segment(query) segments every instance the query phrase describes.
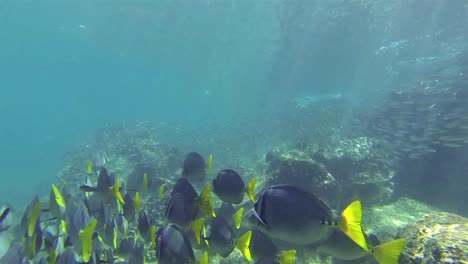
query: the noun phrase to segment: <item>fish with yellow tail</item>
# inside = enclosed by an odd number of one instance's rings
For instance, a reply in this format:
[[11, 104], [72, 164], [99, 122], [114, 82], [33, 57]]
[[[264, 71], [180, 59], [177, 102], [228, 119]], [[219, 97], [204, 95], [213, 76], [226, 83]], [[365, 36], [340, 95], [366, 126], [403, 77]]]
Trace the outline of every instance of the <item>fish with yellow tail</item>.
[[255, 198], [254, 195], [256, 183], [256, 179], [254, 178], [246, 185], [243, 180], [241, 176], [235, 171], [231, 169], [224, 169], [219, 172], [216, 177], [212, 182], [213, 187], [213, 191], [222, 201], [234, 204], [241, 204], [246, 194], [252, 202], [255, 202]]
[[358, 245], [365, 250], [369, 251], [361, 226], [362, 213], [360, 201], [354, 201], [347, 207], [339, 217], [335, 218], [330, 208], [316, 196], [312, 193], [293, 185], [288, 185], [284, 184], [271, 186], [261, 193], [254, 206], [248, 219], [259, 229], [273, 238], [299, 245], [308, 245], [328, 238], [334, 230], [340, 229]]

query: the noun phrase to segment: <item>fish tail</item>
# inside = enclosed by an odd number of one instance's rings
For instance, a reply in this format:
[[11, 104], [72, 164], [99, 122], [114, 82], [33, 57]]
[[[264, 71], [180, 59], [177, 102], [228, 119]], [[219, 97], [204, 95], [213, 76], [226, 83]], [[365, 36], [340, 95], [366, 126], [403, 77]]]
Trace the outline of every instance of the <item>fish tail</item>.
[[160, 184], [159, 191], [159, 198], [162, 199], [163, 199], [165, 190], [165, 183], [161, 185]]
[[210, 263], [208, 261], [208, 253], [205, 251], [202, 255], [199, 261], [198, 260], [198, 264], [206, 264]]
[[31, 212], [28, 217], [28, 226], [27, 235], [30, 237], [32, 237], [35, 232], [37, 222], [40, 221], [39, 218], [41, 211], [41, 203], [39, 202], [37, 202], [31, 211]]
[[246, 190], [246, 192], [248, 196], [252, 202], [255, 202], [255, 190], [256, 182], [256, 178], [253, 178], [248, 184]]
[[241, 252], [246, 259], [246, 260], [251, 261], [252, 259], [250, 249], [250, 245], [252, 234], [252, 232], [251, 231], [247, 231], [244, 235], [237, 240], [235, 244], [236, 248]]
[[296, 250], [294, 249], [290, 250], [281, 252], [276, 256], [276, 260], [281, 264], [294, 264], [296, 257]]
[[210, 154], [206, 163], [206, 171], [208, 174], [212, 174], [212, 169], [213, 155]]
[[146, 172], [145, 172], [143, 176], [142, 189], [142, 193], [144, 194], [148, 193], [148, 187], [149, 189], [148, 182], [148, 176]]
[[372, 250], [373, 255], [378, 262], [380, 264], [396, 264], [398, 263], [398, 259], [403, 250], [406, 245], [407, 241], [406, 239], [396, 239], [383, 244], [381, 244], [376, 247]]
[[80, 231], [79, 236], [81, 242], [82, 248], [82, 257], [85, 262], [87, 262], [90, 260], [92, 253], [92, 241], [94, 232], [97, 222], [97, 221], [94, 217], [88, 224], [84, 229]]
[[205, 218], [201, 218], [196, 220], [191, 223], [191, 228], [194, 234], [198, 244], [200, 244], [201, 236], [201, 231], [205, 221]]
[[153, 248], [156, 248], [156, 226], [154, 225], [152, 225], [150, 231], [151, 241]]
[[52, 188], [57, 205], [58, 205], [63, 208], [65, 208], [65, 203], [64, 199], [62, 195], [58, 189], [54, 184], [52, 184]]
[[242, 219], [244, 212], [244, 208], [240, 208], [233, 216], [233, 219], [237, 229], [239, 229], [241, 225]]
[[361, 225], [362, 217], [362, 206], [360, 201], [356, 200], [349, 205], [342, 213], [340, 218], [338, 221], [338, 227], [349, 237], [357, 244], [362, 248], [367, 251], [369, 251]]
[[92, 162], [89, 160], [87, 160], [85, 161], [86, 165], [86, 170], [87, 174], [93, 174], [93, 170], [94, 172]]
[[141, 208], [141, 201], [139, 192], [137, 192], [136, 191], [134, 200], [135, 202], [135, 208], [137, 212], [140, 212]]
[[115, 185], [111, 187], [111, 191], [113, 195], [121, 204], [125, 204], [125, 202], [122, 195], [120, 191], [120, 181], [118, 180], [116, 180]]
[[205, 216], [209, 217], [213, 216], [214, 218], [216, 215], [214, 211], [213, 204], [211, 197], [211, 192], [212, 188], [210, 184], [207, 184], [203, 189], [201, 193], [200, 192], [199, 202], [199, 206], [201, 210]]

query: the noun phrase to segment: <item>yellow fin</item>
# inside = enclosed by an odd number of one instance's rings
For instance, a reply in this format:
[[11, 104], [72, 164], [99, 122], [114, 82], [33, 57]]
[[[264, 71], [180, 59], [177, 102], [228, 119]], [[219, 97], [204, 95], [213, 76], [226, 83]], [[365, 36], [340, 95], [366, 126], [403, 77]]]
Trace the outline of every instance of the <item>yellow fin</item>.
[[236, 241], [235, 245], [237, 249], [241, 252], [246, 259], [246, 260], [251, 261], [252, 259], [250, 249], [250, 244], [252, 235], [252, 231], [248, 231], [240, 238]]
[[58, 189], [53, 183], [52, 186], [52, 187], [54, 194], [56, 202], [60, 207], [65, 208], [65, 204], [64, 199], [62, 195]]
[[86, 165], [86, 170], [87, 174], [93, 174], [93, 166], [91, 161], [89, 160], [87, 160], [85, 161]]
[[373, 250], [373, 254], [375, 258], [378, 262], [380, 264], [396, 264], [398, 263], [398, 259], [400, 255], [407, 243], [406, 239], [396, 239], [380, 245], [374, 248]]
[[163, 183], [165, 184], [160, 185], [159, 190], [159, 198], [162, 199], [163, 199], [164, 195], [165, 185], [167, 184]]
[[242, 220], [244, 212], [244, 208], [240, 208], [233, 216], [233, 218], [236, 228], [239, 229], [241, 225]]
[[153, 248], [156, 248], [156, 237], [155, 239], [156, 233], [156, 226], [154, 225], [152, 225], [150, 230], [151, 242], [153, 246]]
[[143, 176], [142, 188], [142, 192], [143, 194], [147, 194], [148, 192], [148, 176], [146, 172], [145, 172]]
[[206, 171], [208, 174], [212, 174], [212, 169], [213, 155], [210, 154], [206, 163]]
[[113, 232], [113, 243], [114, 249], [117, 249], [118, 243], [117, 231], [115, 226], [114, 225]]
[[28, 236], [31, 237], [32, 237], [35, 232], [36, 226], [41, 210], [41, 204], [39, 200], [34, 206], [31, 211], [28, 217]]
[[362, 231], [361, 223], [362, 219], [362, 206], [360, 201], [356, 200], [349, 205], [342, 213], [341, 217], [338, 221], [338, 227], [349, 237], [357, 244], [366, 251], [369, 251], [364, 235]]
[[118, 180], [116, 180], [115, 185], [111, 187], [111, 191], [112, 193], [120, 203], [125, 204], [125, 202], [122, 195], [120, 191], [120, 181]]
[[202, 255], [198, 263], [201, 264], [206, 264], [210, 263], [208, 261], [208, 253], [205, 251]]
[[246, 190], [246, 192], [248, 196], [252, 202], [255, 202], [255, 190], [256, 182], [256, 178], [253, 178], [248, 184]]
[[211, 197], [211, 192], [212, 188], [210, 184], [207, 184], [203, 189], [201, 193], [200, 194], [199, 201], [199, 205], [200, 209], [205, 216], [209, 217], [213, 216], [214, 218], [216, 215], [213, 207], [213, 203]]
[[67, 234], [67, 225], [65, 221], [66, 220], [61, 220], [60, 227], [61, 233], [63, 234]]
[[93, 218], [84, 229], [80, 231], [79, 237], [81, 242], [82, 248], [82, 257], [85, 262], [87, 262], [90, 260], [92, 253], [92, 239], [93, 235], [97, 222], [97, 220]]
[[291, 250], [280, 252], [281, 253], [276, 256], [277, 261], [281, 264], [294, 264], [296, 257], [296, 250], [294, 249]]
[[194, 233], [197, 243], [200, 244], [201, 239], [201, 235], [202, 227], [204, 226], [205, 218], [201, 218], [192, 222], [191, 225], [192, 230]]
[[136, 192], [135, 195], [135, 199], [134, 197], [135, 203], [135, 208], [138, 213], [141, 209], [141, 202], [139, 192]]

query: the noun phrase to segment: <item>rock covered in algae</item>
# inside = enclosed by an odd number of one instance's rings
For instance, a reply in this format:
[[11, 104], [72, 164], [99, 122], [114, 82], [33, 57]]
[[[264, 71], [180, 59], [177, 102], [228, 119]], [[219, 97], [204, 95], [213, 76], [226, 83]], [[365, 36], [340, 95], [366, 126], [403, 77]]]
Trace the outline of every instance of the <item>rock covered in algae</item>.
[[426, 216], [438, 211], [437, 209], [406, 197], [401, 197], [396, 202], [381, 206], [367, 207], [364, 203], [363, 222], [363, 229], [368, 234], [373, 234], [377, 236], [381, 242], [389, 241], [395, 238], [399, 229], [409, 224], [411, 224]]
[[340, 187], [335, 179], [327, 170], [324, 165], [313, 160], [304, 152], [293, 150], [281, 154], [269, 164], [268, 170], [270, 177], [267, 185], [282, 184], [291, 184], [299, 186], [314, 193], [319, 197], [331, 205], [336, 205], [338, 201], [337, 199]]
[[406, 226], [399, 231], [397, 237], [407, 239], [408, 243], [400, 259], [400, 263], [468, 263], [468, 219], [454, 214], [446, 213], [434, 213], [424, 217], [420, 220]]
[[390, 201], [392, 197], [394, 189], [394, 172], [388, 166], [385, 161], [381, 160], [374, 152], [373, 146], [374, 144], [370, 138], [362, 137], [352, 139], [338, 139], [326, 148], [320, 149], [312, 146], [307, 149], [313, 159], [325, 165], [327, 169], [343, 187], [342, 191], [343, 195], [342, 200], [347, 201], [358, 199], [369, 205], [382, 204]]

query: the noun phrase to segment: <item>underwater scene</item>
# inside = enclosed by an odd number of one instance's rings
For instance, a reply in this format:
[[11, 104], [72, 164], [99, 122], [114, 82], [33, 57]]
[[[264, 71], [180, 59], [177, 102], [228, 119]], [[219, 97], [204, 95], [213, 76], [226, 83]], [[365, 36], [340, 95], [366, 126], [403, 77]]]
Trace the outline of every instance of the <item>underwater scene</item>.
[[0, 178], [0, 264], [86, 264], [209, 264], [404, 264], [468, 263], [468, 0], [120, 0], [42, 1], [0, 0]]

